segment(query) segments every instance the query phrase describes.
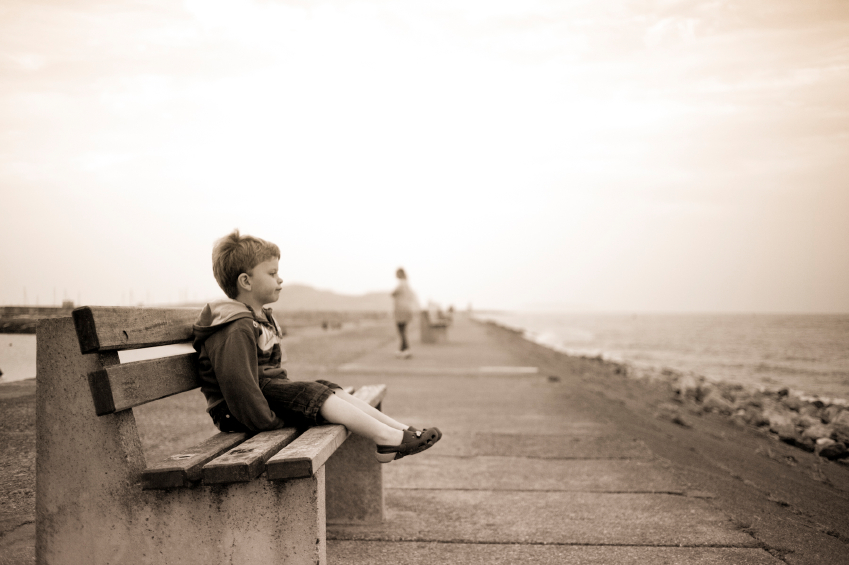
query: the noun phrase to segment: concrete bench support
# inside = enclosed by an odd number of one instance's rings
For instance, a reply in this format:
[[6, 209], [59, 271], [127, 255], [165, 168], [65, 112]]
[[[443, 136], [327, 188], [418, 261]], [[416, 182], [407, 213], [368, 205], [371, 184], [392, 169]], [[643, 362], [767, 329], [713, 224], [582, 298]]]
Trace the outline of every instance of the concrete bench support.
[[326, 510], [328, 523], [364, 524], [381, 522], [384, 518], [384, 497], [382, 479], [382, 466], [374, 456], [376, 449], [374, 442], [361, 436], [351, 434], [330, 458], [325, 466], [326, 472], [327, 505]]
[[[145, 462], [132, 409], [97, 417], [86, 375], [118, 361], [116, 353], [82, 355], [71, 318], [41, 321], [37, 336], [37, 431], [36, 560], [39, 565], [157, 564], [270, 563], [305, 564], [325, 563], [325, 471], [323, 467], [312, 477], [287, 481], [269, 481], [262, 478], [248, 482], [167, 490], [141, 490], [140, 478]], [[355, 506], [372, 508], [367, 511], [339, 510], [334, 506], [334, 516], [372, 516], [375, 512], [371, 505]], [[334, 471], [333, 490], [344, 490], [342, 474]], [[344, 457], [363, 457], [357, 453]]]

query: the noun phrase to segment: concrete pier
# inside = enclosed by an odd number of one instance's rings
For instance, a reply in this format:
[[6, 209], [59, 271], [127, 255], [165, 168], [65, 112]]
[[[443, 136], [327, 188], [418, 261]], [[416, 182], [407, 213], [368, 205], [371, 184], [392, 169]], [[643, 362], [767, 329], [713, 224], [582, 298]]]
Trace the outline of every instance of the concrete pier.
[[499, 563], [641, 564], [650, 563], [747, 564], [849, 564], [849, 465], [827, 461], [751, 428], [740, 428], [718, 414], [689, 414], [689, 428], [657, 417], [657, 406], [670, 401], [667, 385], [638, 381], [622, 374], [613, 363], [562, 355], [524, 340], [514, 332], [456, 317], [449, 344], [417, 346], [410, 361], [394, 359], [392, 342], [337, 368], [338, 380], [353, 383], [379, 380], [389, 385], [384, 411], [418, 427], [439, 426], [445, 437], [430, 451], [389, 464], [384, 474], [387, 520], [379, 526], [331, 525], [328, 530], [328, 562], [355, 564], [408, 563]]
[[387, 465], [384, 475], [386, 491], [386, 520], [378, 526], [328, 525], [328, 560], [332, 563], [362, 564], [399, 563], [715, 563], [775, 564], [780, 562], [711, 502], [712, 494], [694, 491], [642, 442], [598, 412], [585, 400], [579, 375], [550, 378], [549, 367], [531, 374], [526, 367], [535, 361], [505, 347], [496, 337], [499, 330], [461, 318], [453, 327], [451, 343], [417, 348], [409, 361], [394, 359], [391, 346], [376, 350], [341, 368], [345, 383], [374, 382], [376, 371], [389, 388], [384, 411], [416, 427], [439, 426], [445, 436], [432, 450]]

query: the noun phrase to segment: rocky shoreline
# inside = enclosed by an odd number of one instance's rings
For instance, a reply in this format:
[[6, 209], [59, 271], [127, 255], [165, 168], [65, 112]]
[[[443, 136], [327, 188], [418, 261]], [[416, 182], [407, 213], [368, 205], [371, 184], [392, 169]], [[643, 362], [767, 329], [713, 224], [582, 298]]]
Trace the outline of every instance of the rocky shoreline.
[[[687, 413], [699, 415], [704, 412], [714, 412], [727, 417], [738, 426], [749, 426], [789, 444], [832, 460], [841, 460], [849, 457], [849, 411], [845, 400], [806, 396], [785, 388], [774, 391], [748, 388], [738, 384], [712, 382], [702, 376], [666, 369], [661, 374], [668, 384], [672, 395], [671, 401], [660, 406], [657, 416], [688, 427]], [[620, 364], [618, 369], [638, 378], [646, 378], [644, 374], [635, 374], [626, 366]]]

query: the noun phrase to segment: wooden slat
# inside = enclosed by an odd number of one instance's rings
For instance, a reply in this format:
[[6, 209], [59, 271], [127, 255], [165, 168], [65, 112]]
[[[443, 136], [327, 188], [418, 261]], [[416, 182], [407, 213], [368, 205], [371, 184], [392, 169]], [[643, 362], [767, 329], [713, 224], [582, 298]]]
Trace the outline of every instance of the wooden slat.
[[250, 481], [259, 476], [265, 469], [265, 465], [269, 458], [298, 437], [299, 431], [295, 428], [284, 428], [277, 430], [269, 431], [260, 433], [203, 466], [202, 473], [204, 484], [214, 484]]
[[110, 307], [85, 307], [75, 308], [72, 314], [82, 354], [100, 351], [123, 350], [185, 342], [192, 338], [192, 326], [201, 311], [197, 308], [152, 308]]
[[186, 354], [111, 366], [91, 373], [88, 377], [97, 415], [103, 415], [131, 408], [155, 400], [197, 388], [200, 384], [197, 377], [197, 353]]
[[349, 432], [344, 426], [335, 424], [314, 427], [306, 430], [303, 434], [273, 457], [265, 465], [267, 478], [271, 480], [278, 480], [308, 477], [313, 476], [342, 443], [347, 439]]
[[247, 434], [241, 433], [225, 433], [221, 432], [201, 443], [162, 460], [146, 469], [142, 474], [142, 489], [161, 489], [185, 487], [189, 486], [192, 482], [200, 480], [202, 476], [202, 467], [208, 462], [241, 443], [247, 438]]

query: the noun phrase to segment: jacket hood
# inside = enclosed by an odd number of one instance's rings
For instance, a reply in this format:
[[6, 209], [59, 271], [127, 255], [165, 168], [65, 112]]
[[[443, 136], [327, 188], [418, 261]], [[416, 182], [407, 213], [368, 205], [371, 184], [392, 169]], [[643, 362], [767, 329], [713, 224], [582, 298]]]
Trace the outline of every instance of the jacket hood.
[[252, 310], [242, 302], [227, 298], [215, 301], [206, 305], [201, 312], [196, 322], [193, 326], [194, 334], [194, 348], [199, 351], [202, 344], [207, 338], [215, 333], [225, 325], [242, 318], [255, 318]]

